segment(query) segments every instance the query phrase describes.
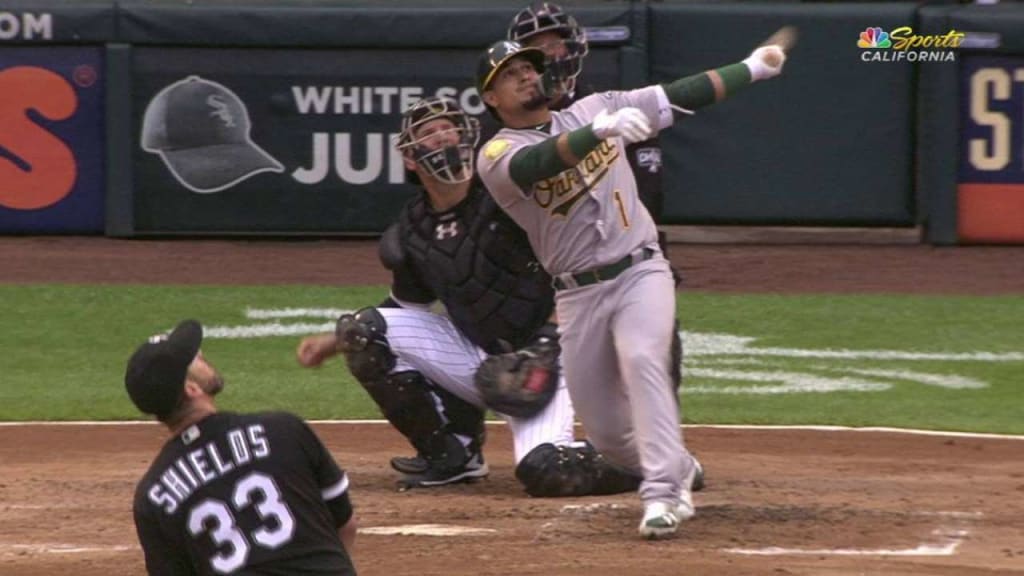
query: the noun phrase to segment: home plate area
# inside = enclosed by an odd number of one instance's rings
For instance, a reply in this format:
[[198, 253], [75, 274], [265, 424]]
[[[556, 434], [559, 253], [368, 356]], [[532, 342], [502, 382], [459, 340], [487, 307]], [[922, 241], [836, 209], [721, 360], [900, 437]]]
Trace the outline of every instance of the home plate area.
[[[688, 443], [706, 465], [708, 488], [696, 494], [697, 516], [683, 525], [677, 538], [659, 542], [641, 541], [636, 532], [642, 509], [637, 494], [543, 500], [527, 496], [515, 478], [510, 436], [505, 426], [489, 426], [487, 453], [492, 475], [477, 483], [398, 492], [388, 458], [410, 451], [402, 437], [384, 424], [314, 424], [314, 428], [351, 477], [351, 494], [361, 532], [352, 551], [359, 574], [373, 576], [560, 574], [587, 576], [625, 576], [655, 574], [753, 574], [961, 576], [1024, 572], [1024, 497], [1024, 475], [1020, 469], [1021, 440], [857, 431], [694, 427], [686, 430]], [[3, 469], [0, 485], [0, 573], [4, 576], [103, 576], [145, 573], [132, 522], [131, 497], [135, 483], [166, 436], [157, 425], [53, 426], [4, 426], [0, 452]]]

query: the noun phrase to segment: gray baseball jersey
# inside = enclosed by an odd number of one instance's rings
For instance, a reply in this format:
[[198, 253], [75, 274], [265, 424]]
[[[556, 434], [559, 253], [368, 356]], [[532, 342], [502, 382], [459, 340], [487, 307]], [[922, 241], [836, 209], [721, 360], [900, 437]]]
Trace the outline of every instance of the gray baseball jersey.
[[674, 284], [668, 263], [659, 252], [654, 221], [639, 200], [635, 179], [625, 154], [625, 142], [620, 138], [605, 139], [575, 166], [522, 190], [509, 174], [510, 159], [523, 147], [537, 144], [555, 135], [588, 125], [601, 111], [633, 106], [643, 111], [658, 130], [672, 124], [672, 110], [661, 86], [654, 86], [638, 90], [591, 95], [552, 115], [550, 125], [524, 129], [501, 129], [478, 154], [480, 176], [498, 203], [527, 234], [537, 257], [552, 276], [561, 277], [620, 262], [629, 255], [633, 265], [597, 283], [578, 284], [555, 292], [564, 373], [573, 404], [593, 444], [610, 460], [644, 477], [639, 492], [644, 503], [661, 502], [674, 506], [690, 500], [688, 479], [692, 477], [694, 466], [682, 443], [677, 405], [671, 373], [671, 341], [675, 311]]
[[653, 220], [638, 198], [636, 182], [625, 154], [625, 142], [620, 138], [607, 138], [577, 165], [524, 191], [508, 176], [509, 161], [521, 147], [539, 143], [553, 135], [574, 130], [589, 124], [600, 111], [634, 106], [647, 114], [653, 126], [659, 129], [672, 125], [672, 110], [661, 86], [652, 86], [638, 90], [605, 92], [583, 98], [564, 110], [552, 113], [550, 127], [544, 126], [537, 129], [502, 129], [480, 150], [478, 163], [480, 176], [501, 207], [525, 230], [542, 264], [552, 275], [589, 269], [616, 261], [640, 247], [657, 244], [657, 232]]

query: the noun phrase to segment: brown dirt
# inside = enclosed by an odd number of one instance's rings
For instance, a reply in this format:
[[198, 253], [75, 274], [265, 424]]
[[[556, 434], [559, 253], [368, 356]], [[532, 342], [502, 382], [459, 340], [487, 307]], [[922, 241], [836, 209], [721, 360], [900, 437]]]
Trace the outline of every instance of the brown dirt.
[[[1024, 441], [954, 438], [870, 432], [832, 432], [785, 430], [688, 429], [688, 442], [709, 466], [709, 489], [697, 495], [698, 515], [676, 540], [656, 543], [638, 541], [634, 530], [641, 510], [634, 495], [572, 499], [532, 499], [523, 494], [512, 476], [511, 441], [504, 426], [491, 426], [488, 455], [493, 474], [484, 482], [425, 491], [396, 492], [386, 458], [405, 449], [399, 435], [384, 425], [319, 425], [315, 428], [350, 475], [360, 526], [370, 527], [433, 523], [497, 530], [492, 534], [458, 537], [361, 535], [354, 554], [360, 574], [403, 576], [430, 574], [564, 574], [614, 576], [638, 574], [968, 575], [1024, 573], [1024, 474], [1020, 462]], [[4, 472], [0, 487], [0, 574], [30, 576], [65, 574], [106, 576], [142, 573], [141, 553], [135, 541], [129, 504], [134, 484], [166, 436], [157, 425], [87, 426], [4, 427], [0, 452]], [[923, 545], [945, 546], [957, 530], [959, 546], [953, 556], [900, 557], [896, 555], [840, 556], [827, 554], [746, 556], [728, 550], [777, 547], [799, 549], [911, 550]], [[60, 552], [61, 545], [93, 550]]]
[[[456, 537], [360, 535], [354, 555], [361, 575], [467, 574], [563, 574], [623, 576], [636, 574], [941, 575], [1024, 574], [1024, 441], [847, 431], [760, 430], [702, 427], [687, 429], [687, 440], [708, 468], [709, 489], [697, 495], [698, 515], [674, 541], [640, 542], [634, 533], [641, 506], [634, 495], [552, 500], [525, 497], [512, 475], [511, 441], [504, 426], [492, 426], [487, 453], [493, 472], [487, 481], [427, 491], [395, 492], [387, 457], [407, 451], [403, 439], [386, 425], [321, 425], [316, 428], [350, 475], [361, 527], [435, 523], [497, 530], [486, 535]], [[100, 576], [143, 573], [130, 513], [132, 488], [165, 437], [162, 427], [142, 425], [0, 427], [0, 575], [30, 576], [65, 574]], [[386, 283], [371, 241], [130, 241], [95, 238], [21, 238], [0, 238], [0, 283], [36, 282], [333, 284]], [[673, 246], [672, 260], [687, 273], [687, 289], [731, 292], [862, 291], [973, 294], [1024, 293], [1024, 248], [931, 248], [920, 246], [681, 246]], [[775, 547], [804, 552], [752, 557], [735, 551]], [[948, 555], [901, 555], [900, 551], [930, 552], [922, 546], [955, 551]]]
[[[0, 283], [62, 282], [107, 283], [258, 284], [387, 284], [390, 278], [377, 259], [376, 240], [120, 240], [97, 237], [0, 237]], [[1024, 294], [1024, 246], [935, 248], [923, 245], [863, 246], [791, 245], [787, 246], [695, 245], [673, 245], [669, 252], [674, 265], [686, 276], [684, 289], [719, 292], [876, 292], [954, 294]]]

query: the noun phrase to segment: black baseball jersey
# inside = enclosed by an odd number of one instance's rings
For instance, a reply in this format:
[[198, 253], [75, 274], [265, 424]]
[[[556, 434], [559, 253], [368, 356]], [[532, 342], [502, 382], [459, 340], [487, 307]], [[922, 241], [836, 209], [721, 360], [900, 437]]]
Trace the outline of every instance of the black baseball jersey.
[[442, 301], [454, 325], [474, 343], [490, 353], [500, 352], [499, 339], [521, 348], [548, 319], [554, 307], [551, 278], [541, 267], [529, 244], [526, 234], [498, 207], [490, 195], [475, 182], [464, 200], [445, 212], [435, 212], [430, 206], [424, 192], [405, 205], [398, 221], [398, 233], [403, 256], [402, 263], [392, 267], [394, 275], [392, 294], [399, 300], [418, 303]]
[[351, 518], [352, 509], [348, 494], [348, 478], [309, 426], [296, 416], [281, 411], [258, 414], [215, 413], [168, 440], [135, 490], [134, 513], [136, 527], [149, 575], [355, 575], [355, 570], [336, 530]]

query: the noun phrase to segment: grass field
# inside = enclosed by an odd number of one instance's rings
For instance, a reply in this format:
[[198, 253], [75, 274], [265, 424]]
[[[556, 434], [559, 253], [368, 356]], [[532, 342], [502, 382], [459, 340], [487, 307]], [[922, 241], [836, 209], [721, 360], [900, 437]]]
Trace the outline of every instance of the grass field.
[[[1024, 297], [814, 296], [685, 294], [679, 300], [686, 352], [683, 406], [687, 423], [829, 424], [859, 426], [887, 426], [1023, 434], [1021, 375], [1024, 370]], [[338, 312], [378, 301], [387, 293], [385, 287], [345, 288], [297, 286], [253, 287], [29, 285], [0, 287], [6, 313], [0, 328], [0, 345], [6, 351], [0, 364], [0, 420], [114, 420], [139, 418], [123, 391], [125, 359], [144, 338], [172, 327], [179, 318], [199, 318], [209, 330], [203, 353], [224, 373], [229, 384], [221, 400], [222, 408], [244, 410], [279, 408], [292, 410], [308, 418], [377, 418], [380, 414], [338, 360], [318, 370], [303, 369], [293, 359], [301, 335], [331, 328]]]

